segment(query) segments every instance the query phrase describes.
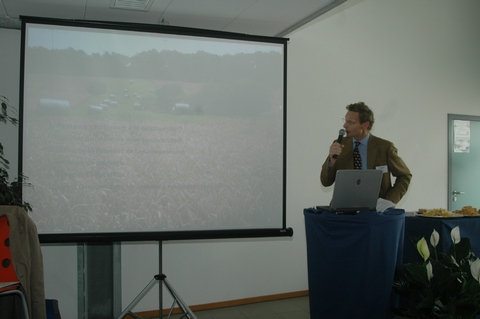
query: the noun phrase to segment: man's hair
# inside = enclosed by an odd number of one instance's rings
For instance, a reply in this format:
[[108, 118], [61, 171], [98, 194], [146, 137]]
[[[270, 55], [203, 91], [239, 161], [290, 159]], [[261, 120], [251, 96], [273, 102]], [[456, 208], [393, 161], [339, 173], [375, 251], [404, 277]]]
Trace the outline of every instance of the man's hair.
[[353, 112], [357, 112], [359, 115], [360, 123], [365, 123], [363, 122], [369, 121], [369, 125], [368, 130], [371, 130], [373, 126], [374, 122], [374, 115], [370, 108], [363, 102], [359, 102], [357, 103], [353, 103], [347, 106], [346, 107], [347, 110]]

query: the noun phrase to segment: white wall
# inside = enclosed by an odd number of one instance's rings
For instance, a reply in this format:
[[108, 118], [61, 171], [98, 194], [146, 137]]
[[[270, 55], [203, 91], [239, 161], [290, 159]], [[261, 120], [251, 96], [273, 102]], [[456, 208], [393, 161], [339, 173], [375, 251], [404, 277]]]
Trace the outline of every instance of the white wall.
[[[289, 177], [289, 185], [301, 185], [304, 192], [303, 204], [308, 203], [318, 198], [319, 182], [312, 177], [312, 171], [319, 170], [331, 144], [341, 126], [340, 119], [346, 114], [345, 105], [362, 100], [374, 110], [376, 121], [372, 133], [393, 141], [414, 175], [408, 195], [399, 203], [404, 209], [413, 210], [423, 207], [447, 207], [447, 113], [480, 115], [480, 42], [478, 37], [480, 6], [479, 1], [415, 1], [349, 0], [343, 5], [291, 35], [289, 58], [289, 131]], [[321, 188], [320, 201], [327, 202], [331, 189]], [[288, 196], [296, 200], [295, 194], [291, 191]]]
[[[422, 207], [447, 207], [447, 113], [480, 115], [480, 42], [478, 38], [480, 1], [450, 0], [440, 1], [418, 0], [387, 1], [383, 0], [349, 0], [342, 5], [289, 35], [288, 71], [287, 176], [287, 224], [294, 229], [294, 238], [164, 242], [163, 247], [163, 271], [182, 298], [191, 305], [303, 290], [308, 290], [303, 208], [328, 203], [331, 197], [331, 188], [320, 187], [318, 174], [329, 147], [341, 127], [346, 104], [363, 100], [374, 110], [376, 118], [373, 134], [392, 140], [414, 175], [409, 192], [399, 204], [408, 211]], [[44, 246], [46, 297], [59, 299], [62, 317], [76, 318], [76, 246]], [[123, 301], [125, 307], [158, 271], [158, 247], [156, 243], [128, 243], [122, 245]], [[20, 31], [0, 29], [1, 56], [0, 63], [0, 94], [18, 102], [18, 88], [5, 79], [4, 67], [8, 67], [9, 77], [18, 78]], [[153, 310], [157, 308], [156, 288], [137, 306], [136, 310]], [[6, 130], [0, 126], [2, 141]], [[5, 51], [5, 42], [14, 48]]]

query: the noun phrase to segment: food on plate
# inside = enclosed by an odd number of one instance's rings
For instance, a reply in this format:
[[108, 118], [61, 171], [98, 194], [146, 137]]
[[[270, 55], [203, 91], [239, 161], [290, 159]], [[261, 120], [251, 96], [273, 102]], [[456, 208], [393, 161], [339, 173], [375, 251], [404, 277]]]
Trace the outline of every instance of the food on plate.
[[423, 216], [431, 216], [448, 217], [453, 217], [456, 215], [451, 212], [450, 212], [443, 208], [433, 208], [435, 209], [426, 210], [423, 214]]
[[480, 215], [479, 211], [475, 208], [471, 206], [465, 206], [460, 210], [458, 210], [454, 211], [454, 213], [463, 215], [468, 216], [480, 216]]

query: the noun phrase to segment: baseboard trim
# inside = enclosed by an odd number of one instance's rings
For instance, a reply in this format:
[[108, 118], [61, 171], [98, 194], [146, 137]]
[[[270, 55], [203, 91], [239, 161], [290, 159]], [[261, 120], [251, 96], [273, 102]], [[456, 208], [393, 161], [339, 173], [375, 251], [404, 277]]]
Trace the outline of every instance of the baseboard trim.
[[[205, 304], [189, 306], [193, 312], [207, 310], [251, 304], [261, 302], [272, 301], [292, 298], [306, 296], [310, 295], [308, 290], [304, 290], [302, 291], [285, 293], [270, 295], [254, 297], [240, 299], [227, 301], [217, 302]], [[152, 310], [150, 311], [143, 311], [134, 313], [139, 317], [144, 318], [159, 317], [159, 310]], [[173, 309], [173, 314], [181, 313], [181, 309], [177, 307]], [[163, 315], [168, 315], [170, 308], [166, 309], [163, 309]], [[127, 314], [123, 319], [136, 319], [131, 316]]]

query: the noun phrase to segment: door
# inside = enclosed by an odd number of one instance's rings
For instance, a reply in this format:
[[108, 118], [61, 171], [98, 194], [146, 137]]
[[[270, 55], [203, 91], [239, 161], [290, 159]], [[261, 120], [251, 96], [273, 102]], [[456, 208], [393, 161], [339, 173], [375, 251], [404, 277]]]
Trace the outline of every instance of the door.
[[466, 115], [448, 114], [448, 121], [449, 141], [448, 148], [448, 163], [449, 167], [448, 176], [448, 210], [452, 211], [461, 209], [465, 206], [472, 206], [480, 210], [480, 116], [470, 116]]

